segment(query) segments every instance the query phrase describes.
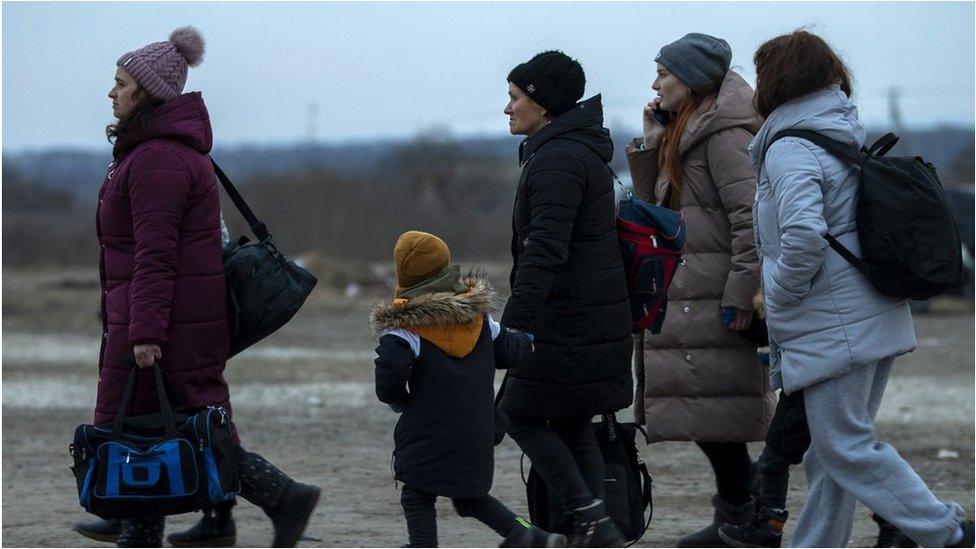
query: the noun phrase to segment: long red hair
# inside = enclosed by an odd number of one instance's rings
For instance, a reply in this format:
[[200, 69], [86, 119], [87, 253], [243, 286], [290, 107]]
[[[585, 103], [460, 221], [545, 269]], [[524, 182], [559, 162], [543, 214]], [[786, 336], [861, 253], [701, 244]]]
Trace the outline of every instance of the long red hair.
[[676, 114], [666, 128], [658, 153], [658, 164], [661, 171], [668, 179], [670, 188], [666, 206], [676, 209], [680, 207], [681, 199], [683, 173], [682, 161], [680, 157], [679, 150], [681, 139], [688, 124], [706, 101], [710, 103], [715, 100], [718, 86], [711, 85], [697, 92], [693, 91], [683, 100]]

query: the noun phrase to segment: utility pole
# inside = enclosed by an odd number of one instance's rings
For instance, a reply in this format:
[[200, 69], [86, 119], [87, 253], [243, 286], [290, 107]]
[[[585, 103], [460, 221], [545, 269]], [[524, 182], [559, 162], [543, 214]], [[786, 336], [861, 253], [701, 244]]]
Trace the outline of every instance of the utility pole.
[[893, 86], [888, 89], [888, 104], [889, 116], [893, 126], [893, 130], [899, 137], [899, 145], [902, 147], [901, 154], [906, 154], [906, 151], [911, 151], [911, 140], [908, 136], [905, 129], [901, 108], [901, 92], [897, 87]]
[[306, 140], [307, 144], [314, 144], [317, 140], [317, 129], [318, 107], [318, 103], [314, 101], [309, 103], [307, 107], [306, 132]]
[[899, 133], [899, 134], [903, 132], [903, 125], [900, 104], [900, 90], [896, 87], [891, 87], [888, 91], [888, 98], [889, 116], [892, 122], [895, 131]]

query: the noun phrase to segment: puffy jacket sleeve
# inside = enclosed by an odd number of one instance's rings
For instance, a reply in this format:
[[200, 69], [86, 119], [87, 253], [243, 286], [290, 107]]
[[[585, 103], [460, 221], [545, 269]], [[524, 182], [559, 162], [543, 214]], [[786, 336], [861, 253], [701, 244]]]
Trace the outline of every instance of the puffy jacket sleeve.
[[380, 401], [394, 406], [395, 409], [400, 408], [404, 405], [408, 397], [407, 384], [411, 374], [411, 369], [415, 356], [408, 342], [402, 338], [392, 334], [388, 334], [380, 337], [374, 362], [375, 370], [375, 392]]
[[130, 286], [129, 306], [130, 310], [129, 331], [130, 344], [151, 343], [166, 343], [176, 276], [179, 229], [191, 188], [192, 177], [189, 168], [177, 154], [163, 148], [153, 148], [139, 153], [133, 160], [129, 174], [129, 193], [134, 239], [134, 253], [133, 276]]
[[625, 150], [627, 157], [635, 195], [642, 200], [649, 202], [656, 202], [655, 189], [659, 174], [658, 155], [658, 146], [645, 150], [639, 150], [644, 139], [638, 138], [627, 145]]
[[[494, 337], [493, 342], [495, 362], [496, 369], [505, 369], [522, 366], [532, 352], [532, 344], [528, 335], [522, 332], [512, 332], [499, 325], [498, 333]], [[493, 332], [496, 330], [493, 325]]]
[[526, 181], [529, 202], [530, 220], [526, 235], [521, 235], [524, 241], [523, 251], [518, 263], [512, 294], [507, 303], [501, 321], [503, 325], [532, 333], [535, 316], [549, 296], [555, 278], [568, 259], [575, 218], [582, 200], [585, 184], [585, 167], [579, 157], [570, 150], [552, 149], [540, 153], [530, 168]]
[[809, 292], [813, 278], [825, 262], [824, 251], [828, 245], [824, 237], [828, 230], [823, 213], [823, 196], [822, 192], [823, 170], [817, 157], [804, 143], [794, 138], [785, 138], [774, 143], [765, 154], [765, 165], [781, 231], [781, 255], [770, 265], [767, 292], [772, 305], [789, 308], [797, 305]]
[[754, 310], [753, 299], [759, 289], [759, 260], [756, 252], [753, 225], [753, 208], [756, 191], [756, 174], [749, 156], [748, 147], [753, 135], [743, 128], [737, 127], [717, 132], [708, 139], [706, 155], [709, 173], [717, 191], [731, 228], [731, 250], [730, 269], [725, 285], [721, 305], [747, 311]]

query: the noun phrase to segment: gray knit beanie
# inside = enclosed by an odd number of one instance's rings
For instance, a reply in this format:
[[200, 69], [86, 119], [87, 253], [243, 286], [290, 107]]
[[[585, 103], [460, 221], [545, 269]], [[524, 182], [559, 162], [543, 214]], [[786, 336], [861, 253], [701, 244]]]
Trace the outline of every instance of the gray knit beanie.
[[691, 33], [663, 47], [655, 60], [663, 65], [680, 80], [694, 91], [699, 91], [711, 84], [720, 84], [730, 67], [732, 54], [730, 47], [725, 40], [701, 33]]

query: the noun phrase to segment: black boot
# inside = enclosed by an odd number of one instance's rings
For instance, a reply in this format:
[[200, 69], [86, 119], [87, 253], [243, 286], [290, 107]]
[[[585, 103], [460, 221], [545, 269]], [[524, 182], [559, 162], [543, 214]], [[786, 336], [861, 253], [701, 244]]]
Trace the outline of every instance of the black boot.
[[121, 521], [120, 531], [115, 543], [119, 547], [137, 547], [141, 548], [150, 547], [162, 547], [163, 537], [163, 533], [165, 526], [165, 517], [162, 516], [133, 519], [125, 519]]
[[267, 513], [273, 522], [275, 535], [272, 547], [293, 547], [300, 539], [318, 502], [320, 495], [320, 489], [313, 486], [291, 481], [278, 504], [271, 513]]
[[727, 545], [733, 547], [763, 547], [780, 548], [782, 540], [782, 530], [788, 517], [788, 512], [784, 510], [775, 510], [762, 506], [757, 509], [749, 521], [740, 525], [724, 524], [718, 530], [719, 537]]
[[212, 510], [210, 509], [204, 510], [204, 515], [197, 524], [185, 531], [171, 534], [167, 537], [167, 541], [175, 547], [224, 547], [233, 546], [236, 541], [236, 526], [231, 509], [234, 503], [232, 500], [229, 505], [223, 504]]
[[699, 531], [680, 538], [676, 543], [676, 547], [725, 547], [726, 545], [718, 535], [718, 530], [721, 525], [726, 523], [733, 524], [741, 524], [749, 520], [755, 508], [751, 500], [739, 506], [735, 506], [726, 502], [716, 495], [711, 499], [714, 507], [713, 523]]
[[97, 518], [92, 520], [78, 522], [74, 525], [73, 530], [83, 536], [93, 540], [110, 543], [115, 543], [117, 537], [121, 529], [121, 522], [118, 520], [112, 520]]
[[625, 545], [626, 541], [619, 529], [608, 515], [603, 500], [597, 499], [589, 505], [572, 511], [572, 525], [571, 536], [568, 541], [569, 547], [621, 547]]
[[562, 535], [548, 532], [533, 525], [521, 517], [517, 517], [514, 526], [503, 542], [499, 547], [524, 548], [542, 548], [565, 547], [567, 543], [566, 538]]

